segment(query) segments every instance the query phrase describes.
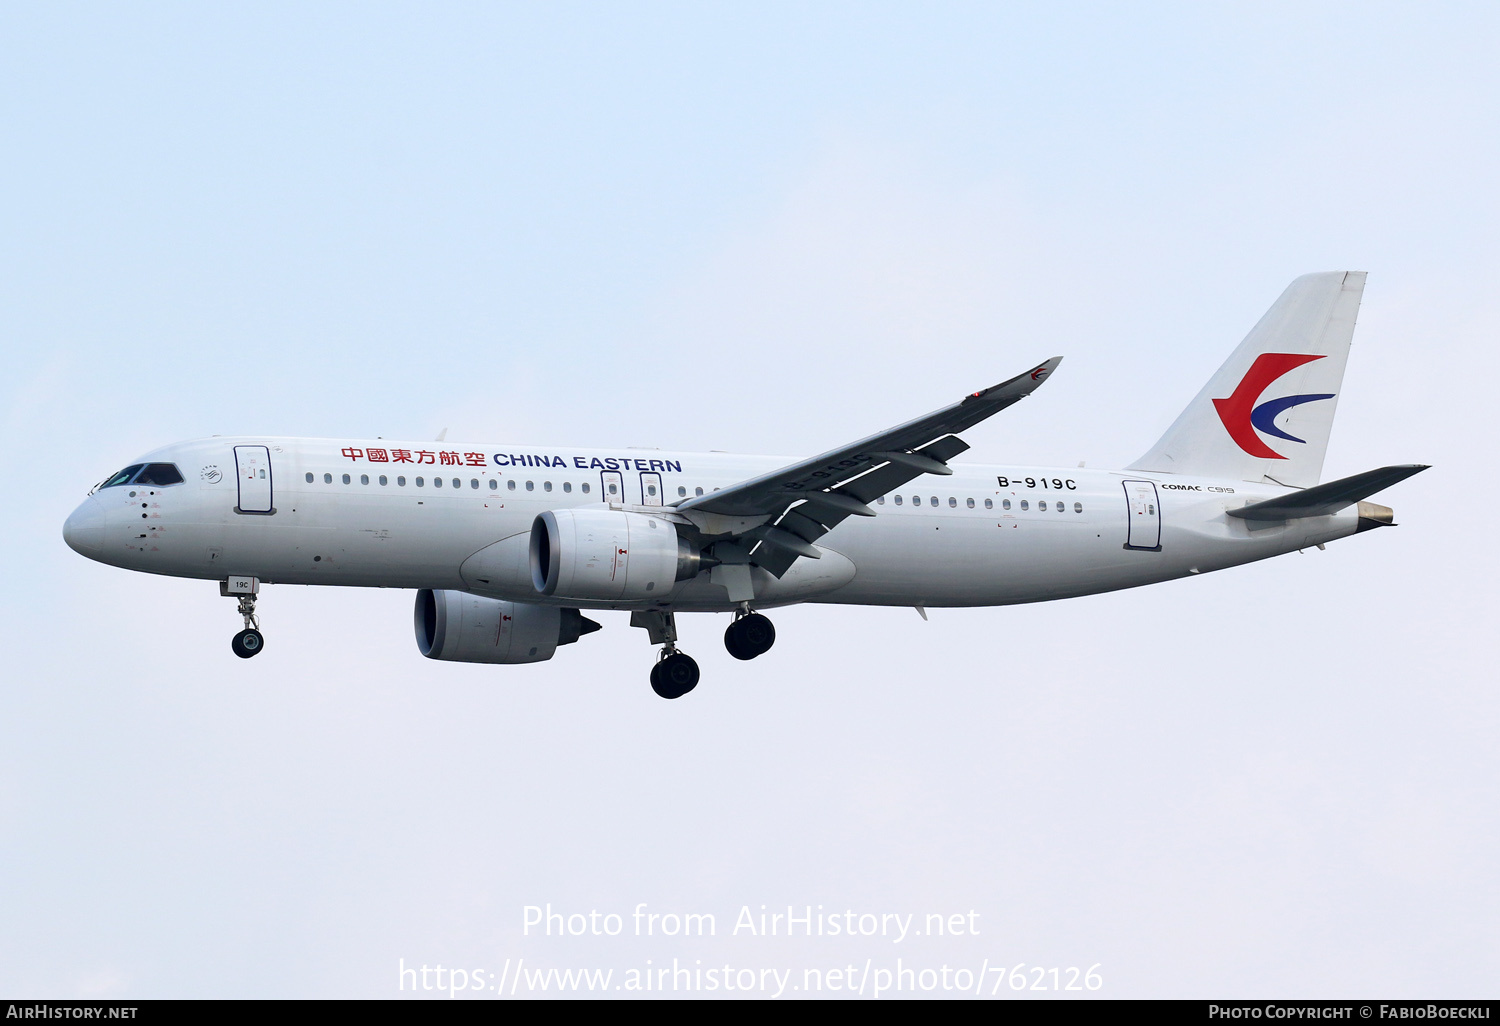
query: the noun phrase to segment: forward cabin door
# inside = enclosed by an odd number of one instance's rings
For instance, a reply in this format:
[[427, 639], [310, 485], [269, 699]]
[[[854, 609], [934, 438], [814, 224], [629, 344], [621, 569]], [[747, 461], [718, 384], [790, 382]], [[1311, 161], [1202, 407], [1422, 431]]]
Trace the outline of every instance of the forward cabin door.
[[1159, 501], [1154, 481], [1127, 480], [1122, 483], [1126, 494], [1128, 519], [1126, 549], [1153, 551], [1161, 551], [1161, 522]]
[[270, 515], [274, 513], [272, 468], [268, 449], [265, 445], [234, 446], [238, 488], [237, 513]]

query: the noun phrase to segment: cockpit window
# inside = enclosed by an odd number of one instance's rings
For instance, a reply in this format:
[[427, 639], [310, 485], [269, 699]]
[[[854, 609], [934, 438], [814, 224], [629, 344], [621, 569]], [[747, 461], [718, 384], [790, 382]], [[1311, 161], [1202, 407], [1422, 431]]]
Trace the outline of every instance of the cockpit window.
[[136, 478], [134, 483], [144, 485], [166, 486], [183, 483], [183, 477], [175, 465], [164, 463], [154, 463], [146, 465]]
[[130, 482], [139, 471], [143, 469], [144, 465], [137, 464], [128, 467], [119, 472], [104, 482], [101, 487], [111, 487], [124, 485]]

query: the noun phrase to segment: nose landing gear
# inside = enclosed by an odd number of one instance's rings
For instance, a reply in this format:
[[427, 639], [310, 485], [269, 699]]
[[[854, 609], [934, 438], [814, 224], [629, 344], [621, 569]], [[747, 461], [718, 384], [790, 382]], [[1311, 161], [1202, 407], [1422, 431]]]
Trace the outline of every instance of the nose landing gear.
[[724, 638], [725, 647], [732, 656], [741, 660], [753, 659], [767, 652], [775, 643], [775, 629], [771, 621], [763, 615], [742, 609], [726, 630]]
[[231, 647], [236, 656], [247, 659], [259, 654], [264, 645], [264, 637], [258, 629], [258, 619], [255, 612], [256, 596], [258, 589], [258, 579], [241, 577], [229, 579], [221, 584], [221, 595], [238, 598], [237, 610], [243, 618], [245, 628], [233, 637]]

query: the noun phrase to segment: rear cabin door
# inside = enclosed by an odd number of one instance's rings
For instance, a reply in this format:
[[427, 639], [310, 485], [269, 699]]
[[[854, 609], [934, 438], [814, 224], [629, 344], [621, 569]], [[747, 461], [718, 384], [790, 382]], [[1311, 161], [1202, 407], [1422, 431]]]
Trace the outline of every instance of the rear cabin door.
[[602, 471], [601, 476], [602, 497], [605, 502], [617, 505], [622, 505], [626, 502], [623, 489], [623, 474], [618, 471]]
[[238, 491], [237, 514], [274, 514], [272, 469], [268, 448], [264, 446], [234, 446], [237, 473]]
[[1123, 484], [1127, 500], [1127, 539], [1123, 548], [1150, 551], [1161, 551], [1161, 522], [1159, 501], [1154, 481], [1126, 480]]
[[661, 475], [657, 472], [642, 472], [640, 476], [641, 496], [641, 504], [645, 506], [659, 506], [663, 504]]

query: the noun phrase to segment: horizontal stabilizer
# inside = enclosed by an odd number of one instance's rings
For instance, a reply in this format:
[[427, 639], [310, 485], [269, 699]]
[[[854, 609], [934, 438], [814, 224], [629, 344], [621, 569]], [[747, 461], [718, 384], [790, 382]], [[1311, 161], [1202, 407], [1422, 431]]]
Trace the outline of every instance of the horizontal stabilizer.
[[1228, 511], [1228, 515], [1248, 520], [1276, 522], [1308, 517], [1331, 515], [1373, 494], [1427, 469], [1428, 465], [1398, 465], [1369, 471]]

